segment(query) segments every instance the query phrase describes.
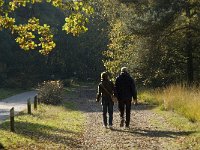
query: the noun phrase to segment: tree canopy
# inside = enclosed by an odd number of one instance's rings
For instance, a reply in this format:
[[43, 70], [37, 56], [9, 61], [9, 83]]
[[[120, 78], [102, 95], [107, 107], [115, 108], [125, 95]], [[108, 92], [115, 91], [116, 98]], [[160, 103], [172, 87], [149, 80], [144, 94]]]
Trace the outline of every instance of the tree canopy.
[[[128, 67], [132, 76], [135, 77], [137, 83], [154, 86], [165, 86], [171, 83], [187, 81], [189, 84], [200, 81], [200, 44], [200, 32], [200, 2], [196, 0], [121, 0], [79, 1], [75, 2], [71, 1], [24, 1], [20, 2], [14, 1], [1, 1], [0, 6], [0, 26], [1, 30], [0, 35], [0, 81], [1, 85], [14, 86], [20, 86], [22, 79], [29, 86], [31, 81], [37, 83], [42, 80], [50, 79], [53, 74], [56, 79], [76, 78], [84, 80], [89, 79], [98, 80], [101, 71], [106, 70], [112, 74], [113, 79], [118, 75], [121, 67], [126, 66]], [[19, 50], [23, 48], [26, 52]]]
[[49, 3], [55, 7], [57, 7], [62, 10], [64, 11], [67, 16], [65, 19], [65, 23], [62, 27], [62, 29], [66, 31], [68, 33], [72, 33], [73, 35], [77, 35], [83, 32], [87, 31], [86, 22], [87, 24], [88, 20], [87, 16], [93, 13], [93, 8], [89, 5], [88, 1], [73, 1], [51, 0], [45, 0], [47, 1], [39, 0], [20, 0], [22, 1], [16, 0], [8, 1], [0, 0], [0, 30], [4, 29], [8, 29], [14, 34], [17, 36], [16, 41], [22, 49], [27, 50], [39, 48], [39, 52], [45, 55], [49, 53], [54, 47], [55, 49], [55, 43], [53, 40], [53, 35], [51, 31], [50, 26], [46, 24], [40, 25], [39, 21], [40, 20], [34, 17], [30, 18], [28, 18], [27, 23], [21, 24], [17, 24], [16, 18], [14, 17], [14, 13], [18, 8], [23, 7], [32, 7], [32, 5], [39, 3], [45, 3], [43, 2]]
[[[27, 28], [27, 22], [30, 18], [36, 21], [39, 21], [40, 26], [46, 24], [49, 28], [49, 33], [53, 35], [52, 40], [54, 44], [54, 50], [51, 49], [47, 52], [41, 54], [37, 52], [41, 50], [41, 46], [34, 47], [34, 50], [28, 49], [22, 51], [20, 45], [14, 41], [18, 38], [22, 38], [24, 36], [20, 36], [16, 33], [10, 34], [12, 32], [11, 28], [2, 28], [0, 35], [0, 86], [13, 87], [25, 87], [34, 85], [41, 81], [52, 79], [53, 75], [57, 79], [77, 78], [81, 80], [91, 79], [96, 80], [99, 76], [100, 72], [104, 69], [102, 61], [102, 50], [106, 49], [107, 41], [106, 34], [104, 30], [108, 24], [96, 13], [90, 14], [94, 11], [89, 1], [82, 1], [84, 5], [89, 7], [91, 12], [86, 14], [82, 11], [64, 10], [54, 6], [50, 3], [44, 2], [40, 3], [28, 4], [24, 7], [20, 7], [9, 14], [15, 19], [15, 25], [19, 26], [23, 25], [22, 29]], [[70, 34], [65, 34], [71, 32], [62, 32], [63, 25], [67, 24], [65, 18], [76, 13], [82, 13], [86, 20], [90, 19], [90, 21], [84, 23], [85, 29], [90, 28], [87, 32], [83, 34], [84, 30]], [[30, 34], [36, 36], [32, 40], [37, 43], [41, 37], [36, 30], [34, 32], [30, 27]], [[19, 31], [21, 35], [30, 36], [23, 31]], [[74, 2], [70, 2], [71, 5], [74, 5]], [[74, 28], [78, 26], [78, 23]], [[34, 24], [31, 24], [32, 27]], [[26, 44], [24, 44], [25, 48]]]

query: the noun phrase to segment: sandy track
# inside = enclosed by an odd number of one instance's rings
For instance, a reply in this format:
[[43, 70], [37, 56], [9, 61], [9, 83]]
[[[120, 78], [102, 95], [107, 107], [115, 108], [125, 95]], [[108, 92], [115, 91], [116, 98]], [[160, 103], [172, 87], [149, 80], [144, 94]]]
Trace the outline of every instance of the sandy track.
[[157, 114], [152, 110], [150, 106], [144, 105], [132, 106], [131, 117], [130, 129], [129, 130], [119, 127], [120, 122], [119, 117], [119, 113], [117, 107], [117, 103], [114, 107], [114, 116], [113, 129], [107, 129], [103, 128], [102, 123], [102, 116], [101, 107], [100, 103], [95, 103], [95, 98], [96, 90], [89, 87], [83, 87], [74, 92], [75, 97], [71, 98], [66, 98], [67, 101], [72, 101], [76, 103], [78, 107], [86, 116], [85, 126], [85, 130], [82, 141], [83, 147], [80, 149], [97, 150], [132, 150], [175, 150], [184, 149], [182, 146], [182, 142], [187, 135], [192, 133], [189, 131], [181, 131], [175, 128], [166, 121], [161, 115]]

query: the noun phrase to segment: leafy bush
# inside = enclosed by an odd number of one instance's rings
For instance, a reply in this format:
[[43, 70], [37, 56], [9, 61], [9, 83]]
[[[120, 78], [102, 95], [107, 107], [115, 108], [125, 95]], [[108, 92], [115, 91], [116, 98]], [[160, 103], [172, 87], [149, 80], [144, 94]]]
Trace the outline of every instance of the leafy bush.
[[38, 87], [39, 91], [38, 93], [39, 99], [40, 97], [42, 103], [56, 105], [61, 103], [63, 98], [63, 85], [61, 81], [45, 81], [40, 85]]

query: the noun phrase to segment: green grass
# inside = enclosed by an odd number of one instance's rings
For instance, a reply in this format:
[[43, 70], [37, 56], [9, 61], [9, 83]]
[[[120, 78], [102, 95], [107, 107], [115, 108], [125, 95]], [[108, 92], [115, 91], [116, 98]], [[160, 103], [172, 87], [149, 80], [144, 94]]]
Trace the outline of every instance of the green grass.
[[9, 126], [9, 121], [5, 121], [4, 123], [0, 125], [0, 143], [7, 149], [75, 149], [80, 148], [80, 140], [79, 140], [82, 135], [85, 116], [81, 113], [75, 110], [75, 106], [70, 103], [65, 103], [64, 106], [60, 106], [40, 105], [37, 111], [34, 111], [32, 115], [28, 115], [23, 112], [15, 118], [15, 128], [16, 132], [11, 134]]
[[8, 97], [12, 96], [16, 94], [18, 94], [25, 91], [26, 90], [18, 89], [10, 89], [0, 88], [0, 100], [3, 99], [7, 98]]
[[155, 93], [158, 91], [150, 90], [143, 90], [139, 92], [139, 97], [138, 95], [140, 102], [154, 105], [159, 105], [160, 103], [161, 102], [157, 100], [155, 96]]

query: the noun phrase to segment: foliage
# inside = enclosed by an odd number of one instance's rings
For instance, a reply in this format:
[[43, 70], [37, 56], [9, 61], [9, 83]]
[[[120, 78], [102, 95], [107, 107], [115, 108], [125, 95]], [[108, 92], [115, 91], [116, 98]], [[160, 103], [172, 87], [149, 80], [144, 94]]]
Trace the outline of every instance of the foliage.
[[[47, 65], [51, 67], [51, 72], [55, 75], [57, 79], [62, 79], [77, 78], [80, 80], [86, 80], [90, 78], [94, 80], [96, 80], [100, 73], [101, 72], [105, 69], [102, 62], [102, 51], [106, 49], [108, 41], [107, 30], [108, 25], [105, 18], [104, 18], [99, 14], [100, 10], [94, 5], [96, 4], [92, 4], [93, 8], [94, 6], [95, 11], [91, 17], [89, 22], [88, 25], [89, 30], [84, 34], [82, 34], [77, 37], [72, 36], [68, 35], [64, 35], [60, 34], [55, 37], [56, 39], [56, 43], [58, 43], [56, 46], [56, 51], [54, 51], [49, 55], [48, 56], [48, 63]], [[58, 36], [61, 35], [63, 36]]]
[[61, 103], [63, 99], [63, 84], [59, 81], [45, 81], [40, 85], [38, 87], [38, 96], [41, 100], [42, 103], [56, 105]]
[[[0, 30], [4, 29], [8, 29], [13, 33], [17, 35], [16, 42], [18, 42], [21, 48], [25, 50], [36, 49], [37, 47], [40, 48], [39, 52], [45, 55], [49, 53], [54, 47], [55, 49], [55, 44], [53, 40], [53, 35], [50, 29], [50, 26], [46, 25], [47, 24], [41, 25], [39, 23], [39, 19], [35, 18], [31, 18], [29, 19], [27, 24], [16, 24], [16, 20], [13, 16], [13, 12], [15, 12], [18, 8], [22, 7], [26, 7], [34, 5], [38, 3], [43, 3], [43, 1], [41, 0], [35, 0], [31, 1], [21, 0], [23, 1], [14, 0], [7, 3], [2, 0], [0, 0]], [[55, 7], [57, 7], [64, 11], [68, 10], [68, 14], [69, 16], [65, 18], [65, 22], [66, 22], [63, 26], [63, 30], [64, 30], [68, 33], [72, 33], [73, 35], [77, 35], [86, 31], [87, 31], [86, 22], [87, 24], [88, 20], [87, 16], [92, 14], [93, 13], [93, 9], [89, 4], [87, 1], [75, 2], [72, 1], [64, 2], [61, 0], [48, 0], [45, 2], [49, 3]]]
[[64, 149], [76, 149], [79, 145], [79, 139], [82, 134], [85, 117], [82, 113], [76, 111], [76, 108], [73, 103], [67, 103], [63, 106], [40, 105], [37, 111], [33, 111], [33, 115], [28, 115], [24, 112], [15, 117], [15, 128], [16, 132], [14, 133], [10, 132], [9, 119], [1, 124], [0, 133], [0, 142], [4, 147], [6, 149], [59, 149], [57, 148]]
[[[30, 18], [28, 21], [28, 24], [24, 25], [14, 26], [14, 30], [18, 32], [19, 36], [19, 37], [16, 38], [16, 42], [18, 42], [20, 47], [25, 50], [35, 49], [37, 46], [41, 46], [42, 48], [43, 49], [39, 50], [40, 53], [46, 55], [44, 54], [48, 54], [55, 46], [55, 44], [53, 41], [53, 35], [51, 35], [50, 31], [50, 27], [45, 24], [43, 25], [45, 26], [40, 26], [39, 23], [39, 19], [34, 18]], [[33, 40], [29, 40], [35, 38], [35, 35], [32, 34], [33, 31], [37, 31], [40, 36], [41, 34], [41, 37], [39, 39], [39, 44], [36, 44]]]
[[200, 28], [199, 24], [200, 2], [196, 0], [179, 1], [175, 0], [168, 1], [164, 0], [140, 1], [119, 1], [103, 0], [101, 3], [105, 16], [108, 18], [111, 29], [109, 35], [110, 43], [107, 50], [104, 54], [106, 58], [104, 62], [106, 69], [116, 76], [120, 67], [125, 65], [129, 67], [132, 73], [138, 81], [146, 85], [163, 86], [170, 83], [180, 81], [188, 81], [188, 83], [195, 81], [199, 81], [199, 53], [199, 34]]
[[[119, 19], [114, 25], [113, 23], [113, 27], [111, 30], [110, 35], [110, 39], [111, 43], [108, 45], [108, 49], [110, 50], [104, 52], [104, 55], [107, 56], [107, 59], [105, 59], [104, 64], [105, 66], [108, 70], [110, 72], [114, 75], [114, 77], [118, 75], [121, 67], [126, 66], [130, 68], [131, 68], [131, 73], [133, 69], [137, 67], [132, 65], [135, 64], [135, 60], [131, 59], [131, 58], [139, 56], [137, 51], [135, 48], [139, 37], [138, 36], [134, 36], [126, 32], [124, 24]], [[131, 63], [131, 67], [130, 65]]]
[[[53, 34], [53, 40], [56, 44], [54, 50], [47, 55], [43, 56], [38, 53], [39, 48], [38, 47], [31, 51], [22, 51], [18, 44], [16, 44], [14, 36], [10, 34], [9, 30], [2, 30], [0, 33], [0, 47], [1, 51], [0, 56], [0, 86], [3, 87], [7, 86], [8, 87], [15, 85], [15, 87], [28, 86], [28, 87], [37, 85], [39, 83], [45, 80], [52, 80], [51, 76], [54, 75], [54, 79], [59, 80], [63, 80], [67, 79], [76, 78], [80, 80], [84, 80], [89, 79], [96, 80], [99, 76], [100, 72], [104, 70], [102, 59], [102, 51], [106, 49], [108, 42], [107, 30], [108, 24], [104, 18], [98, 14], [99, 10], [92, 5], [94, 7], [95, 11], [91, 17], [89, 18], [90, 20], [86, 26], [90, 29], [85, 33], [78, 36], [74, 36], [71, 34], [67, 34], [62, 31], [62, 26], [65, 22], [65, 17], [67, 12], [61, 10], [47, 3], [37, 3], [30, 6], [20, 8], [15, 10], [14, 15], [16, 20], [16, 24], [26, 24], [27, 20], [31, 18], [35, 18], [39, 19], [41, 25], [47, 24], [50, 28]], [[34, 30], [36, 42], [35, 43], [41, 42], [37, 40], [41, 37]]]

